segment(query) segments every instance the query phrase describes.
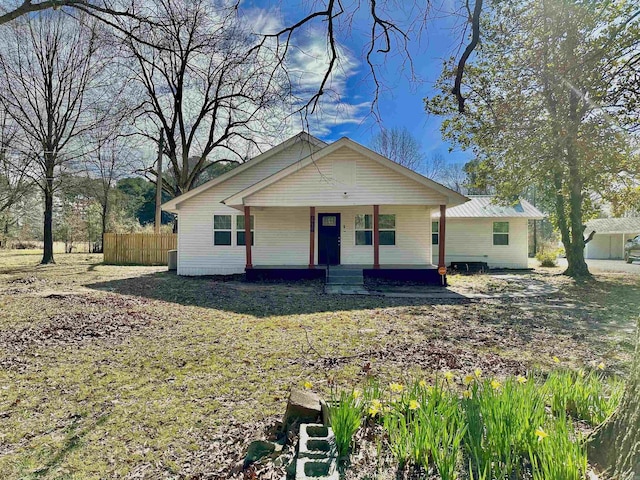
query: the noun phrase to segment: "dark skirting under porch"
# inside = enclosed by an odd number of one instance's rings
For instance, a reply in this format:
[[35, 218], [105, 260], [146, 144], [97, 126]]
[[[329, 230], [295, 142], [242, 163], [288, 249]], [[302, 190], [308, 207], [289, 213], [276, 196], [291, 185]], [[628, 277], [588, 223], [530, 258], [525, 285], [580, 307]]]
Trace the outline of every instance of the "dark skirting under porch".
[[[368, 278], [383, 281], [418, 283], [426, 285], [446, 286], [446, 274], [444, 278], [439, 274], [436, 267], [432, 265], [381, 265], [379, 269], [374, 269], [372, 265], [339, 265], [328, 267], [330, 271], [345, 271], [361, 270], [364, 278]], [[315, 268], [308, 268], [308, 266], [287, 265], [255, 266], [246, 270], [246, 281], [279, 280], [292, 281], [314, 279], [327, 279], [327, 271], [325, 266], [315, 266]]]
[[447, 286], [446, 275], [443, 276], [439, 274], [436, 268], [404, 268], [400, 267], [396, 268], [382, 267], [378, 269], [371, 268], [363, 269], [363, 274], [365, 278], [370, 278], [380, 280], [384, 280], [396, 282], [407, 282], [418, 283], [427, 285], [442, 286]]
[[326, 279], [326, 271], [324, 267], [308, 268], [308, 266], [253, 266], [255, 267], [245, 269], [246, 281], [278, 280], [293, 281], [299, 280], [322, 279]]

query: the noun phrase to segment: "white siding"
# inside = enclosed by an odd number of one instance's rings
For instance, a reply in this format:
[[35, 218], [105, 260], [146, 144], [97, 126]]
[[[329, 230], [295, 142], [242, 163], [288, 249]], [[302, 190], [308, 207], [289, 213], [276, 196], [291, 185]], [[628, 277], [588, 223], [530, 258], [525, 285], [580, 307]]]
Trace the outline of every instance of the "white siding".
[[[274, 173], [309, 155], [312, 147], [307, 142], [300, 142], [272, 157], [268, 158], [230, 179], [179, 204], [178, 227], [178, 275], [202, 275], [244, 273], [245, 257], [245, 250], [243, 246], [213, 246], [213, 214], [242, 214], [238, 210], [219, 203], [231, 195], [258, 182], [265, 177]], [[260, 227], [256, 222], [255, 229]]]
[[636, 234], [632, 233], [630, 234], [595, 234], [592, 240], [585, 246], [585, 257], [589, 259], [623, 259], [624, 245], [627, 239], [634, 238]]
[[[309, 207], [252, 207], [251, 212], [254, 217], [254, 245], [252, 249], [252, 261], [255, 266], [282, 265], [307, 265], [309, 258]], [[178, 273], [182, 275], [205, 275], [243, 273], [245, 265], [245, 246], [213, 246], [213, 213], [222, 213], [237, 215], [242, 213], [229, 207], [215, 208], [209, 205], [207, 215], [192, 212], [184, 217], [181, 209], [179, 229], [189, 229], [189, 236], [179, 232], [179, 256]], [[395, 265], [418, 265], [431, 264], [430, 224], [427, 220], [431, 217], [431, 210], [424, 206], [380, 206], [380, 214], [396, 214], [396, 246], [380, 245], [380, 263]], [[318, 213], [339, 213], [341, 217], [341, 265], [373, 265], [373, 246], [355, 245], [355, 214], [373, 214], [373, 207], [325, 207], [316, 207], [316, 218]], [[315, 263], [317, 264], [319, 247], [316, 227], [315, 252]], [[236, 238], [234, 229], [232, 236], [233, 245]], [[231, 224], [235, 229], [235, 218]], [[201, 205], [199, 210], [204, 210], [205, 206]]]
[[[446, 228], [445, 258], [447, 266], [453, 261], [476, 261], [487, 262], [490, 268], [528, 268], [528, 220], [524, 218], [486, 218], [484, 219], [446, 219]], [[509, 245], [493, 245], [493, 221], [509, 221]], [[438, 264], [438, 247], [433, 245], [433, 263]]]
[[245, 204], [252, 206], [312, 206], [316, 205], [333, 206], [364, 205], [437, 205], [446, 203], [447, 199], [439, 193], [364, 156], [350, 149], [345, 147], [309, 165], [273, 184], [268, 186], [245, 199]]

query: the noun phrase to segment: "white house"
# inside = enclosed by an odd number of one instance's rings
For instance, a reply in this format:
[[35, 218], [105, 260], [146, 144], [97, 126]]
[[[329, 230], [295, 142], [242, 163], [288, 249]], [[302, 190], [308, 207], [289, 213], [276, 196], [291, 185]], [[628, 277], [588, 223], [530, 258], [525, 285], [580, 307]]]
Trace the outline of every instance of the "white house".
[[633, 238], [640, 233], [640, 218], [636, 217], [628, 217], [624, 218], [610, 218], [596, 219], [589, 221], [586, 225], [585, 234], [588, 235], [595, 230], [593, 238], [586, 244], [585, 251], [585, 258], [590, 259], [622, 259], [624, 254], [624, 246], [627, 240]]
[[[433, 255], [432, 248], [432, 217], [434, 212], [448, 212], [469, 200], [465, 196], [395, 163], [347, 138], [328, 144], [305, 133], [301, 133], [230, 171], [164, 204], [162, 209], [178, 214], [178, 275], [208, 275], [246, 273], [248, 279], [269, 276], [296, 278], [323, 277], [325, 265], [354, 265], [373, 276], [385, 276], [440, 281], [436, 263], [443, 268], [449, 255]], [[526, 238], [526, 219], [510, 227], [508, 249], [521, 242], [520, 237]], [[446, 243], [455, 239], [447, 232], [444, 241], [437, 244], [438, 253], [446, 251]], [[439, 223], [441, 237], [447, 226], [447, 213]], [[467, 242], [470, 236], [463, 232]]]
[[[505, 206], [494, 203], [491, 195], [470, 196], [470, 201], [446, 210], [446, 264], [453, 262], [486, 262], [490, 268], [502, 268], [519, 269], [528, 267], [528, 220], [541, 220], [545, 215], [525, 200], [521, 199], [515, 205]], [[432, 244], [437, 245], [439, 241], [439, 212], [435, 212], [432, 224]], [[434, 257], [434, 262], [438, 261], [437, 253]]]

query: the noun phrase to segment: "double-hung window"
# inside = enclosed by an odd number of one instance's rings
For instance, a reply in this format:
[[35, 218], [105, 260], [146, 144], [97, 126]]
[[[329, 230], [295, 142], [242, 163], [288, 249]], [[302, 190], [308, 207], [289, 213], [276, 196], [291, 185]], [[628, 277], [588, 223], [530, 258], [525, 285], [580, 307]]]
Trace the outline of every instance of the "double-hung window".
[[396, 245], [395, 214], [380, 214], [379, 217], [379, 239], [380, 245]]
[[431, 236], [431, 244], [434, 245], [438, 245], [439, 243], [439, 221], [432, 221]]
[[[357, 214], [355, 217], [355, 245], [373, 245], [373, 215], [367, 214]], [[383, 214], [379, 216], [379, 239], [380, 245], [396, 245], [395, 233], [395, 214]]]
[[372, 245], [373, 229], [373, 216], [369, 214], [357, 214], [355, 217], [355, 245]]
[[509, 222], [493, 222], [493, 245], [509, 245]]
[[[237, 215], [236, 218], [236, 244], [239, 246], [246, 246], [245, 223], [245, 215]], [[251, 243], [252, 247], [255, 243], [254, 226], [254, 216], [250, 214]]]
[[232, 215], [214, 215], [214, 245], [219, 246], [232, 246]]

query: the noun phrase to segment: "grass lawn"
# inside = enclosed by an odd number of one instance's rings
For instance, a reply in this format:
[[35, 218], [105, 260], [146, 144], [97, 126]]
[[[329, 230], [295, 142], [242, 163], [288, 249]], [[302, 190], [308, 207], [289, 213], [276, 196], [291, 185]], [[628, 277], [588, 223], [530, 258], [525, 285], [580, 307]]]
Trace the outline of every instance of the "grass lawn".
[[[408, 381], [409, 377], [432, 378], [437, 372], [454, 371], [458, 380], [477, 367], [495, 377], [553, 365], [555, 355], [566, 367], [604, 361], [607, 373], [624, 372], [628, 366], [635, 317], [640, 309], [640, 275], [598, 274], [592, 282], [577, 284], [551, 270], [530, 275], [560, 287], [559, 293], [540, 298], [435, 301], [437, 300], [323, 295], [321, 283], [275, 284], [247, 284], [237, 281], [223, 282], [208, 278], [181, 278], [155, 267], [121, 267], [101, 265], [101, 256], [85, 254], [56, 255], [57, 265], [38, 266], [39, 252], [0, 252], [0, 477], [5, 478], [244, 478], [230, 472], [249, 441], [265, 435], [265, 429], [284, 412], [289, 388], [309, 380], [320, 393], [327, 393], [332, 382], [345, 387], [358, 384], [368, 366], [384, 381]], [[502, 281], [487, 276], [452, 278], [456, 289], [468, 282], [473, 291], [509, 289]]]

